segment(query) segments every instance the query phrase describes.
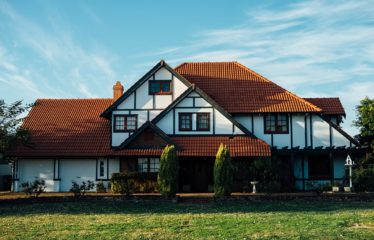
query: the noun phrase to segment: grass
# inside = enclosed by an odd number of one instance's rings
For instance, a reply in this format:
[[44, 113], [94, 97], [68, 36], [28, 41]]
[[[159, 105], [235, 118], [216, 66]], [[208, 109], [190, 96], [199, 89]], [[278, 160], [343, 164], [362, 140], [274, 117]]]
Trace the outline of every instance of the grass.
[[84, 201], [57, 203], [35, 203], [8, 205], [0, 206], [0, 239], [339, 239], [374, 239], [374, 203], [370, 202], [361, 203], [357, 202], [268, 202], [232, 201], [220, 203], [206, 203], [178, 204], [157, 202], [151, 203], [140, 203], [116, 201], [92, 200]]

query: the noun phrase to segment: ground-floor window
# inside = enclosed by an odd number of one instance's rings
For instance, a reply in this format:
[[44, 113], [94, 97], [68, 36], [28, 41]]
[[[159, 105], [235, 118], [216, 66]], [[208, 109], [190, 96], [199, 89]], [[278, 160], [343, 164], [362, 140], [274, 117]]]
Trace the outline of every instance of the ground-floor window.
[[318, 155], [314, 156], [309, 156], [308, 164], [309, 174], [309, 179], [331, 179], [332, 173], [332, 168], [329, 156], [327, 155]]
[[159, 170], [159, 158], [138, 158], [138, 171], [141, 172], [158, 172]]

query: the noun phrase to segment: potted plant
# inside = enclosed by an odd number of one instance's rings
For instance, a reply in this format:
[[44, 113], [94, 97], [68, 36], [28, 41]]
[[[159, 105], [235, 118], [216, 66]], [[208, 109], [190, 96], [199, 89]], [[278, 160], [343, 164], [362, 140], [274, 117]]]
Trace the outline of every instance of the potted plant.
[[334, 182], [332, 186], [332, 192], [339, 192], [340, 190], [340, 183], [338, 182]]

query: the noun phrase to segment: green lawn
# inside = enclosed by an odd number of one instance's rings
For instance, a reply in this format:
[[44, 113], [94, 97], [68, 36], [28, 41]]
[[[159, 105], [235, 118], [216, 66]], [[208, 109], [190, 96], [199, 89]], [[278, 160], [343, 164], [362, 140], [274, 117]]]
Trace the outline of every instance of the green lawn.
[[202, 203], [184, 204], [162, 203], [139, 203], [98, 200], [99, 201], [33, 204], [0, 205], [0, 239], [154, 239], [374, 239], [374, 203], [353, 203], [347, 202], [341, 203], [321, 202], [317, 203], [297, 202], [247, 202], [231, 201], [220, 203]]

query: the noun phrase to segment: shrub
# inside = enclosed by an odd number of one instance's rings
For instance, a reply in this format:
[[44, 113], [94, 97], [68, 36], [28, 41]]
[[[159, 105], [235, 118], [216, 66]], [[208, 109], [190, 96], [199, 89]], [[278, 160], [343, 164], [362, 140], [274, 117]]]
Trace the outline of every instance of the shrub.
[[105, 193], [106, 191], [106, 187], [105, 187], [103, 182], [101, 181], [99, 181], [96, 185], [96, 191], [99, 193]]
[[109, 184], [111, 185], [111, 191], [114, 193], [120, 193], [129, 196], [133, 193], [138, 192], [156, 192], [158, 188], [157, 183], [157, 173], [151, 173], [129, 172], [125, 172], [123, 173], [114, 173], [112, 176]]
[[221, 144], [217, 153], [215, 162], [214, 167], [214, 192], [216, 197], [227, 196], [229, 196], [231, 193], [233, 181], [233, 166], [231, 162], [230, 154], [228, 149], [225, 145]]
[[177, 154], [175, 147], [175, 146], [171, 145], [171, 146], [167, 145], [169, 146], [166, 146], [162, 153], [160, 161], [160, 168], [157, 180], [158, 182], [160, 192], [163, 196], [168, 197], [174, 197], [178, 189], [178, 168], [179, 166]]
[[87, 182], [83, 181], [80, 185], [76, 182], [74, 181], [72, 181], [72, 186], [70, 190], [74, 195], [74, 196], [78, 197], [80, 196], [84, 196], [86, 192], [91, 190], [95, 187], [95, 183], [92, 181], [88, 180]]
[[33, 182], [25, 182], [21, 184], [22, 191], [28, 195], [31, 196], [34, 194], [35, 197], [38, 197], [41, 193], [45, 191], [46, 187], [45, 182], [44, 180], [36, 180]]
[[361, 167], [354, 169], [353, 174], [353, 183], [355, 190], [360, 192], [365, 191], [374, 191], [374, 168], [373, 166], [371, 167], [366, 167], [368, 168]]

